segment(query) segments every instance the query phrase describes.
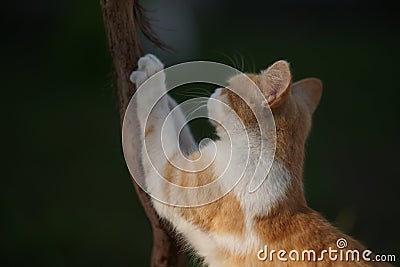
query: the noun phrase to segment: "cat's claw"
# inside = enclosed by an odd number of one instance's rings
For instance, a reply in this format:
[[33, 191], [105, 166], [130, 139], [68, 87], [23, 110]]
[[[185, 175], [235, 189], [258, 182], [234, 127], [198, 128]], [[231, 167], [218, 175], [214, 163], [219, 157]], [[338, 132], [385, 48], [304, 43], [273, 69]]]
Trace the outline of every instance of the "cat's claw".
[[130, 76], [130, 80], [131, 82], [136, 84], [137, 87], [141, 85], [143, 82], [156, 73], [162, 70], [163, 70], [164, 66], [160, 60], [155, 56], [151, 54], [147, 54], [139, 59], [138, 64], [138, 68], [137, 70], [132, 72]]

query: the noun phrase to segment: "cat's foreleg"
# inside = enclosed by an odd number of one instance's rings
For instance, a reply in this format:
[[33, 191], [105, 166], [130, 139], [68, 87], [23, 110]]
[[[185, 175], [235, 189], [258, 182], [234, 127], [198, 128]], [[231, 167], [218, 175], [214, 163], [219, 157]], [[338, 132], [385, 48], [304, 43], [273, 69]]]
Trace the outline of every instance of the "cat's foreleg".
[[174, 110], [171, 114], [175, 123], [175, 127], [178, 134], [179, 138], [180, 149], [182, 150], [183, 154], [188, 155], [197, 150], [197, 145], [190, 131], [190, 129], [188, 125], [187, 124], [186, 118], [180, 107], [178, 106], [176, 102], [172, 97], [168, 96], [168, 103], [170, 110]]
[[[137, 106], [137, 113], [140, 125], [141, 139], [143, 141], [142, 152], [142, 160], [146, 176], [155, 168], [160, 172], [164, 167], [167, 161], [176, 151], [179, 147], [177, 142], [178, 134], [175, 128], [175, 124], [173, 120], [167, 118], [171, 110], [169, 97], [166, 93], [165, 74], [163, 71], [164, 65], [153, 55], [149, 54], [139, 59], [138, 64], [138, 69], [131, 74], [130, 78], [133, 83], [135, 83], [138, 89], [135, 95]], [[163, 141], [167, 141], [169, 146], [163, 146]], [[163, 140], [161, 137], [162, 133], [164, 136]]]
[[[181, 149], [183, 153], [187, 155], [196, 150], [197, 150], [197, 145], [193, 137], [187, 124], [186, 118], [181, 109], [173, 98], [166, 94], [165, 75], [163, 71], [164, 65], [153, 55], [149, 54], [138, 60], [138, 69], [131, 74], [130, 79], [138, 88], [147, 80], [156, 73], [158, 74], [150, 79], [144, 89], [137, 92], [138, 115], [142, 131], [142, 140], [148, 137], [150, 132], [154, 131], [155, 126], [161, 127], [165, 127], [163, 131], [164, 132], [163, 141], [167, 141], [169, 147], [173, 143], [179, 142], [179, 147], [175, 147], [171, 150]], [[161, 96], [163, 97], [158, 101]], [[167, 121], [167, 116], [169, 117]]]
[[[165, 204], [169, 199], [183, 198], [187, 197], [192, 199], [193, 195], [188, 196], [184, 191], [181, 192], [179, 188], [169, 189], [165, 182], [167, 180], [180, 186], [184, 181], [184, 173], [174, 169], [173, 174], [166, 175], [167, 166], [172, 167], [170, 159], [175, 156], [174, 160], [180, 162], [180, 155], [184, 154], [188, 155], [197, 150], [197, 146], [188, 128], [185, 115], [177, 104], [171, 97], [166, 94], [165, 73], [163, 70], [163, 65], [154, 55], [147, 55], [138, 60], [138, 69], [131, 74], [131, 81], [135, 83], [138, 89], [135, 100], [137, 104], [137, 113], [140, 124], [140, 128], [142, 144], [142, 161], [145, 173], [145, 181], [146, 191], [153, 196], [153, 204], [155, 208], [160, 216], [169, 220], [176, 226], [182, 224], [181, 209]], [[196, 182], [195, 177], [191, 177], [191, 181]], [[180, 149], [182, 149], [182, 154], [180, 154]]]

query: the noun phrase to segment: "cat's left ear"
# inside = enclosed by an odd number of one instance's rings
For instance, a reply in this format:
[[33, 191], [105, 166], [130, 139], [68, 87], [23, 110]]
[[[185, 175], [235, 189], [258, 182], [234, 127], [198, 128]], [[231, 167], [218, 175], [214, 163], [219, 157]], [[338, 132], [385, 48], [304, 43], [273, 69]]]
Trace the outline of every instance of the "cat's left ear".
[[293, 95], [299, 96], [306, 104], [311, 114], [314, 112], [318, 105], [320, 101], [322, 93], [322, 88], [323, 88], [321, 80], [320, 80], [316, 78], [307, 78], [297, 82], [292, 85], [292, 91]]

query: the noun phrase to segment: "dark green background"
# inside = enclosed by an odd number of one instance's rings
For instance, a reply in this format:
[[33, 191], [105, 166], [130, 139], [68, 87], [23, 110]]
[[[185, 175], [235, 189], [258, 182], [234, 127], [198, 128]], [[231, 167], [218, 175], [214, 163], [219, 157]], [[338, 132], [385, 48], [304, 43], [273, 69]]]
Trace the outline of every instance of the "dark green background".
[[[1, 68], [3, 168], [1, 182], [0, 223], [1, 265], [18, 266], [148, 266], [151, 246], [151, 231], [134, 191], [122, 154], [116, 96], [112, 88], [112, 68], [106, 46], [99, 1], [48, 1], [23, 1], [2, 5], [2, 61]], [[304, 187], [309, 204], [344, 231], [353, 236], [378, 253], [393, 253], [400, 257], [399, 208], [399, 106], [400, 88], [398, 84], [400, 55], [399, 21], [394, 6], [388, 2], [342, 1], [282, 1], [278, 4], [265, 1], [173, 1], [146, 1], [157, 31], [164, 41], [175, 47], [176, 53], [160, 52], [147, 45], [145, 51], [154, 51], [168, 65], [189, 60], [214, 60], [232, 65], [231, 59], [240, 63], [243, 56], [246, 70], [261, 70], [280, 58], [291, 62], [294, 80], [310, 76], [319, 77], [325, 84], [321, 103], [315, 115], [313, 130], [308, 143]], [[199, 127], [195, 132], [197, 138], [211, 134]]]

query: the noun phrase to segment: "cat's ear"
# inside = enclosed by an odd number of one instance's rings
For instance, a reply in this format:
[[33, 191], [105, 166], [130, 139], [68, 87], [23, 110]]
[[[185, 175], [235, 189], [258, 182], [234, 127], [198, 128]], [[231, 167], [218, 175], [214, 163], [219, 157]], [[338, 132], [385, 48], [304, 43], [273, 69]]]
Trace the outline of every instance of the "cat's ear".
[[283, 60], [279, 60], [272, 65], [267, 69], [261, 72], [260, 79], [261, 90], [268, 102], [268, 104], [271, 108], [275, 107], [279, 105], [284, 101], [290, 90], [291, 78], [291, 74], [290, 70], [289, 63]]
[[292, 85], [292, 93], [295, 95], [299, 96], [306, 104], [311, 114], [314, 112], [318, 105], [320, 101], [322, 93], [322, 81], [316, 78], [307, 78], [297, 82]]

